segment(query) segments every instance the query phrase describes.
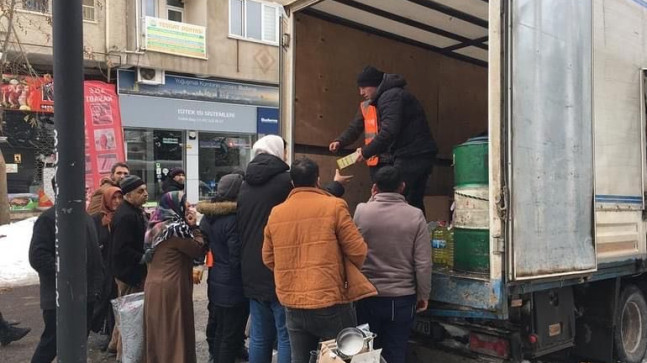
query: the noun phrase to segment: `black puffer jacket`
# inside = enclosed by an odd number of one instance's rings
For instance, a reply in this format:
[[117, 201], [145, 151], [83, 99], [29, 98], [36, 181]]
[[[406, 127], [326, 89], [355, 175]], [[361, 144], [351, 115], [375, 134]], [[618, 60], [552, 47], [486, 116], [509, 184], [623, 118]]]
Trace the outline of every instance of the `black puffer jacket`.
[[113, 230], [112, 236], [113, 240], [112, 247], [111, 266], [114, 277], [127, 284], [134, 287], [143, 286], [147, 269], [146, 264], [140, 263], [144, 252], [144, 238], [146, 230], [147, 221], [143, 210], [132, 205], [128, 201], [124, 200], [122, 204], [118, 207], [112, 220]]
[[[51, 207], [40, 215], [34, 224], [32, 237], [29, 250], [29, 257], [30, 265], [38, 272], [40, 283], [40, 301], [42, 310], [56, 309], [56, 268], [55, 245], [55, 207]], [[98, 242], [97, 232], [91, 217], [84, 213], [86, 230], [87, 278], [87, 303], [94, 303], [99, 299], [102, 291], [104, 275], [104, 268]]]
[[183, 191], [185, 186], [184, 184], [181, 184], [176, 181], [172, 178], [168, 177], [162, 184], [162, 192], [165, 193], [175, 191]]
[[197, 210], [204, 215], [200, 223], [200, 228], [207, 240], [209, 248], [214, 256], [214, 265], [209, 271], [208, 281], [209, 287], [209, 302], [217, 306], [226, 307], [231, 307], [246, 301], [243, 292], [241, 268], [241, 243], [238, 231], [236, 213], [236, 202], [224, 201], [220, 202], [202, 202], [198, 204]]
[[[378, 134], [369, 144], [362, 147], [362, 154], [366, 159], [375, 155], [390, 155], [394, 158], [408, 158], [426, 155], [434, 156], [437, 152], [437, 146], [431, 134], [425, 113], [421, 104], [408, 90], [404, 89], [406, 82], [402, 76], [394, 74], [386, 74], [377, 91], [375, 98], [371, 103], [377, 107], [379, 130]], [[364, 120], [360, 109], [348, 128], [336, 141], [340, 141], [342, 148], [351, 144], [364, 132]]]
[[277, 299], [272, 271], [265, 266], [262, 260], [263, 231], [270, 213], [273, 207], [285, 201], [292, 188], [288, 165], [279, 158], [268, 154], [259, 154], [249, 164], [246, 171], [245, 179], [241, 187], [238, 197], [238, 225], [242, 245], [241, 264], [244, 293], [246, 297], [264, 301], [272, 301]]

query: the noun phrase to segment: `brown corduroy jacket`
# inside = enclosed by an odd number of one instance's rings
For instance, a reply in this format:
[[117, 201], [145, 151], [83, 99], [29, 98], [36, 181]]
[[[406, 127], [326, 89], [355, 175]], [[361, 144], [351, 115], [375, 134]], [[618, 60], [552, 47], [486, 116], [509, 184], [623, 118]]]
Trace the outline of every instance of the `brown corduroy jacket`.
[[282, 305], [290, 308], [305, 309], [317, 309], [350, 302], [378, 294], [376, 289], [360, 271], [366, 257], [367, 246], [352, 219], [345, 201], [334, 197], [325, 191], [317, 188], [295, 188], [290, 194], [285, 202], [273, 208], [264, 231], [263, 260], [266, 266], [273, 270], [277, 296]]

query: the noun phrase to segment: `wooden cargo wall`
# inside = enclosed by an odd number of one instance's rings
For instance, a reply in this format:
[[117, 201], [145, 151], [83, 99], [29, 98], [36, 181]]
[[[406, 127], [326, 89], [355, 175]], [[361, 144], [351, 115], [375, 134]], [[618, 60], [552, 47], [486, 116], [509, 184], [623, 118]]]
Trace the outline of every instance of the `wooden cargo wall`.
[[[334, 172], [336, 158], [325, 151], [329, 143], [345, 129], [355, 113], [361, 100], [356, 83], [357, 74], [367, 65], [373, 65], [386, 72], [402, 74], [408, 82], [408, 88], [423, 104], [435, 139], [439, 146], [439, 157], [445, 161], [434, 169], [427, 192], [432, 195], [451, 195], [453, 179], [450, 164], [452, 156], [452, 147], [475, 135], [487, 130], [487, 69], [440, 55], [440, 54], [337, 24], [304, 14], [297, 14], [296, 20], [295, 119], [295, 149], [297, 156], [319, 154], [314, 158], [320, 163], [322, 180], [331, 179]], [[358, 201], [364, 201], [369, 196], [370, 182], [366, 166], [354, 166], [349, 171], [355, 177], [346, 197], [352, 209]]]

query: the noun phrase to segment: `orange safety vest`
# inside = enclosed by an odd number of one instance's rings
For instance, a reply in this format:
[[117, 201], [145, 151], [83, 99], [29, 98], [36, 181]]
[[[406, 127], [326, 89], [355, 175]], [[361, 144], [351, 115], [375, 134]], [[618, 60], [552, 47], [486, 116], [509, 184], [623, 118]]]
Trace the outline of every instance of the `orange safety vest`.
[[[368, 145], [375, 137], [378, 133], [378, 122], [377, 111], [376, 106], [370, 105], [370, 101], [365, 101], [360, 104], [360, 108], [364, 119], [364, 136], [365, 145]], [[365, 161], [368, 166], [374, 166], [378, 165], [379, 159], [377, 155], [375, 155]]]

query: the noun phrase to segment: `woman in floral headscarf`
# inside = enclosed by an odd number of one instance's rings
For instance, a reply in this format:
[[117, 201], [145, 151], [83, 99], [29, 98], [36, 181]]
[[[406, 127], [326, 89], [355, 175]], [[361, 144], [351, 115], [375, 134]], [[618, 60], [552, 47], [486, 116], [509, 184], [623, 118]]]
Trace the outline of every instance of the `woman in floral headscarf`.
[[151, 256], [144, 290], [145, 294], [144, 305], [145, 349], [144, 353], [146, 362], [196, 362], [194, 317], [193, 306], [193, 281], [192, 276], [193, 260], [203, 257], [205, 248], [201, 233], [196, 224], [195, 212], [188, 208], [185, 195], [181, 190], [163, 194], [158, 207], [151, 218], [145, 239], [147, 256]]
[[[88, 212], [94, 221], [98, 236], [98, 240], [104, 266], [104, 282], [102, 291], [101, 300], [95, 304], [91, 325], [91, 329], [96, 332], [101, 332], [111, 336], [114, 325], [114, 318], [111, 305], [110, 300], [117, 297], [117, 287], [112, 273], [111, 262], [112, 230], [112, 218], [117, 208], [123, 202], [123, 195], [119, 187], [106, 186], [98, 189], [93, 201], [88, 208]], [[115, 346], [107, 348], [115, 349]]]

